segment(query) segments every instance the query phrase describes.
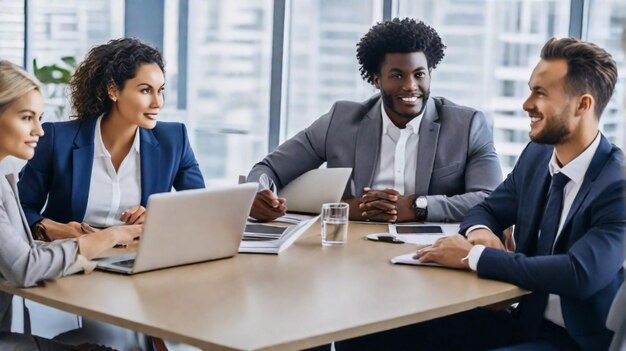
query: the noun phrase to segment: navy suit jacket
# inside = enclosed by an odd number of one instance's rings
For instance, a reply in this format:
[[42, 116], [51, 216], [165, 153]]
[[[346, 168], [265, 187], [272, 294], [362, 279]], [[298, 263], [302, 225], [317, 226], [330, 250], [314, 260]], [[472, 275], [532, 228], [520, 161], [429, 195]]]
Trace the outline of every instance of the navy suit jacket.
[[[22, 171], [21, 178], [18, 184], [21, 201], [28, 223], [31, 227], [45, 217], [59, 222], [82, 221], [86, 212], [94, 155], [94, 137], [97, 118], [90, 118], [84, 121], [43, 123], [45, 134], [39, 141], [34, 158], [29, 161]], [[172, 187], [178, 190], [205, 188], [204, 181], [188, 139], [185, 126], [180, 123], [158, 122], [154, 129], [140, 129], [141, 205], [145, 207], [150, 194], [171, 191]], [[45, 205], [45, 212], [41, 213]]]
[[[563, 317], [567, 331], [583, 349], [607, 349], [612, 335], [605, 325], [609, 309], [622, 280], [621, 271], [625, 253], [624, 239], [626, 207], [624, 201], [625, 182], [621, 168], [622, 152], [603, 137], [586, 173], [581, 187], [572, 205], [557, 241], [552, 255], [530, 257], [536, 244], [550, 182], [548, 164], [553, 152], [553, 146], [530, 143], [520, 157], [514, 169], [500, 186], [482, 203], [469, 212], [461, 226], [462, 234], [471, 226], [479, 224], [485, 225], [498, 235], [508, 226], [515, 225], [516, 252], [512, 253], [490, 248], [485, 249], [478, 263], [477, 272], [480, 277], [509, 282], [531, 291], [535, 294], [556, 294], [560, 296]], [[524, 326], [532, 337], [539, 326]], [[518, 309], [524, 309], [523, 298]]]

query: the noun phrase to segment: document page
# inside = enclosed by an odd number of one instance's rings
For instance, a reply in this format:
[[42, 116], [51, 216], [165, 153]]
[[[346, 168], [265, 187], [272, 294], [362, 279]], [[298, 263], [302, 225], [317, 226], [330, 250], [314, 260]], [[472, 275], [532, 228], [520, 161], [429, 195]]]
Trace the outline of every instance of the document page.
[[390, 261], [395, 264], [415, 265], [422, 266], [426, 266], [445, 267], [437, 263], [427, 262], [422, 262], [418, 260], [413, 258], [416, 252], [415, 251], [408, 254], [401, 255], [393, 258]]

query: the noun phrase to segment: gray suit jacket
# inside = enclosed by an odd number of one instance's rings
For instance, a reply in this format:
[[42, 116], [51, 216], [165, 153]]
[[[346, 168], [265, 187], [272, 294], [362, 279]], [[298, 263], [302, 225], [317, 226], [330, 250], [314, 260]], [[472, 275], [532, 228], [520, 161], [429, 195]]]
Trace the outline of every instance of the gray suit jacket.
[[[32, 236], [20, 204], [14, 174], [4, 177], [0, 175], [0, 278], [3, 284], [22, 287], [34, 286], [40, 281], [60, 277], [74, 261], [77, 248], [76, 240], [72, 239], [62, 240], [46, 243], [33, 240]], [[3, 323], [1, 327], [6, 328], [4, 323], [8, 322], [10, 327], [11, 294], [0, 293], [0, 319]]]
[[[416, 196], [428, 196], [428, 221], [461, 221], [469, 209], [483, 200], [502, 180], [502, 173], [493, 144], [492, 133], [482, 113], [473, 109], [455, 104], [443, 98], [431, 97], [427, 102], [419, 133], [416, 178]], [[327, 167], [353, 167], [350, 183], [344, 194], [344, 198], [361, 196], [363, 187], [371, 186], [379, 160], [382, 129], [381, 99], [378, 94], [362, 103], [343, 101], [335, 103], [329, 112], [321, 117], [308, 127], [284, 143], [254, 166], [248, 177], [248, 181], [257, 181], [263, 173], [267, 174], [279, 189], [307, 171], [314, 169], [327, 162]]]

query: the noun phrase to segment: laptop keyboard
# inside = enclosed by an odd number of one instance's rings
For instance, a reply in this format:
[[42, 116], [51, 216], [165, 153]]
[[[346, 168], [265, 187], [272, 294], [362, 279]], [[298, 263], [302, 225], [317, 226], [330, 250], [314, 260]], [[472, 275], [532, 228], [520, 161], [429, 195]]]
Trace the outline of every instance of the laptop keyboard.
[[114, 265], [126, 268], [132, 268], [134, 264], [135, 260], [136, 259], [128, 259], [130, 260], [125, 260], [113, 263]]

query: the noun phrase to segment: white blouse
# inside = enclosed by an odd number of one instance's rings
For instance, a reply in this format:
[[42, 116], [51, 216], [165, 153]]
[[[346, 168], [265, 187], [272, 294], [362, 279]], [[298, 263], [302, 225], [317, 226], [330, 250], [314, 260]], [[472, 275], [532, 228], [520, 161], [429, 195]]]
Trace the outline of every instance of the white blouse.
[[132, 147], [122, 162], [117, 172], [112, 163], [110, 154], [104, 145], [101, 133], [101, 123], [103, 116], [100, 116], [96, 124], [94, 140], [94, 155], [88, 199], [84, 222], [94, 227], [107, 227], [124, 224], [120, 219], [123, 212], [141, 204], [141, 198], [140, 138], [139, 128], [137, 128]]

